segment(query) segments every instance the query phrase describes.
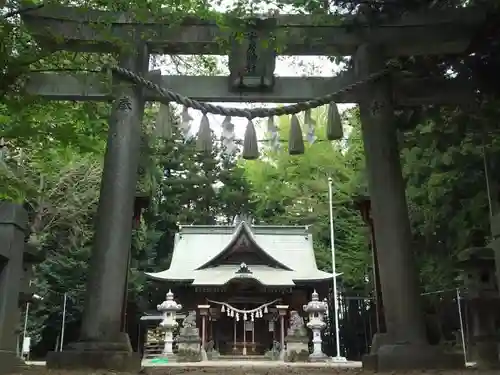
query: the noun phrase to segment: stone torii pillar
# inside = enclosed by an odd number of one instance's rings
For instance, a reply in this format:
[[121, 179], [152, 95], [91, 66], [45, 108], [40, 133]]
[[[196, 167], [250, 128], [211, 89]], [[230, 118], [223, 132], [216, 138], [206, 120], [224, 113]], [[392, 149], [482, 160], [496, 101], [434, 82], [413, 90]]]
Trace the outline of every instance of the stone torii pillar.
[[[428, 345], [418, 282], [418, 274], [411, 243], [412, 239], [405, 194], [405, 184], [403, 179], [395, 123], [390, 82], [386, 76], [365, 84], [359, 99], [360, 112], [370, 195], [371, 199], [382, 293], [387, 329], [387, 333], [374, 338], [371, 354], [364, 359], [364, 366], [374, 368], [382, 371], [404, 369], [463, 367], [463, 359], [447, 356]], [[386, 61], [382, 50], [374, 46], [363, 45], [358, 48], [354, 62], [359, 80], [383, 69]]]
[[3, 201], [0, 201], [0, 318], [0, 374], [6, 374], [18, 371], [17, 366], [23, 363], [16, 357], [16, 328], [19, 322], [19, 311], [18, 306], [21, 289], [21, 283], [23, 276], [23, 254], [25, 247], [25, 237], [28, 224], [28, 215], [21, 205]]
[[[121, 328], [122, 309], [128, 264], [128, 255], [131, 245], [133, 206], [136, 185], [142, 120], [145, 102], [142, 88], [126, 82], [120, 82], [115, 88], [114, 94], [115, 99], [110, 118], [107, 143], [99, 202], [96, 230], [90, 264], [90, 268], [80, 341], [72, 344], [63, 352], [51, 352], [47, 358], [47, 367], [52, 368], [104, 368], [125, 371], [140, 370], [140, 357], [138, 353], [133, 353], [128, 336]], [[120, 57], [120, 66], [140, 74], [147, 72], [149, 61], [149, 56], [143, 44], [132, 48], [127, 47]]]

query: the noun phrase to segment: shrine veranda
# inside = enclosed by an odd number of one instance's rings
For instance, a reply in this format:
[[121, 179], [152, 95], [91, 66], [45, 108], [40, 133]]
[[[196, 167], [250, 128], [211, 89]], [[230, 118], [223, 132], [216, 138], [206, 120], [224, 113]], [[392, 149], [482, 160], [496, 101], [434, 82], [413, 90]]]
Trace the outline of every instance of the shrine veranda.
[[[259, 154], [251, 118], [290, 114], [294, 137], [289, 141], [289, 151], [297, 155], [304, 151], [301, 127], [295, 114], [321, 104], [359, 103], [372, 212], [378, 249], [377, 258], [388, 334], [377, 338], [381, 350], [372, 352], [364, 365], [379, 370], [431, 367], [438, 368], [464, 367], [463, 360], [438, 352], [425, 344], [425, 329], [418, 291], [415, 263], [412, 255], [409, 222], [398, 150], [394, 110], [424, 105], [469, 104], [475, 99], [474, 83], [456, 79], [413, 76], [389, 64], [391, 58], [400, 56], [455, 55], [470, 53], [471, 42], [486, 20], [487, 13], [483, 8], [427, 9], [389, 19], [380, 13], [369, 19], [363, 14], [341, 18], [326, 16], [316, 20], [310, 16], [277, 15], [243, 26], [243, 42], [237, 44], [228, 29], [219, 27], [214, 21], [187, 17], [172, 25], [157, 15], [142, 15], [138, 19], [134, 14], [63, 7], [50, 5], [24, 12], [22, 20], [38, 42], [47, 48], [98, 53], [115, 52], [120, 63], [112, 69], [115, 80], [106, 74], [85, 72], [79, 74], [35, 72], [28, 79], [28, 92], [53, 100], [114, 100], [105, 159], [95, 238], [80, 340], [62, 354], [52, 353], [48, 358], [48, 365], [57, 368], [81, 367], [135, 369], [140, 367], [140, 359], [131, 350], [128, 336], [122, 330], [121, 320], [132, 228], [131, 221], [137, 177], [142, 118], [146, 101], [174, 102], [205, 112], [249, 118], [242, 156], [254, 160]], [[197, 274], [192, 280], [180, 273], [181, 267], [148, 276], [171, 281], [187, 281], [186, 304], [200, 307], [205, 315], [214, 307], [247, 290], [254, 301], [235, 301], [229, 306], [236, 312], [236, 304], [263, 305], [256, 300], [264, 287], [266, 301], [279, 295], [291, 306], [300, 305], [311, 291], [312, 283], [323, 296], [331, 276], [311, 267], [307, 275], [269, 254], [276, 246], [264, 246], [257, 240], [247, 246], [214, 246], [212, 250], [221, 252], [190, 270]], [[230, 77], [162, 76], [148, 69], [150, 54], [229, 54]], [[336, 78], [274, 77], [274, 68], [277, 46], [257, 41], [278, 42], [281, 55], [305, 55], [352, 56], [354, 67]], [[284, 109], [231, 109], [212, 106], [197, 101], [302, 102]], [[231, 332], [233, 347], [247, 331], [234, 329], [234, 320], [221, 319], [219, 332]], [[277, 333], [256, 324], [253, 328], [255, 348]], [[205, 116], [198, 135], [202, 149], [208, 149], [209, 123]], [[213, 274], [204, 279], [210, 268], [231, 267], [220, 280]], [[337, 120], [337, 133], [328, 134], [329, 141], [341, 137], [341, 125]], [[268, 276], [262, 268], [263, 263], [276, 267]], [[282, 272], [295, 272], [294, 276], [271, 279]], [[285, 297], [282, 292], [291, 287], [291, 294]], [[244, 283], [235, 275], [246, 275]], [[250, 49], [252, 66], [247, 66]], [[228, 290], [217, 290], [223, 283]], [[242, 260], [253, 256], [248, 263]]]

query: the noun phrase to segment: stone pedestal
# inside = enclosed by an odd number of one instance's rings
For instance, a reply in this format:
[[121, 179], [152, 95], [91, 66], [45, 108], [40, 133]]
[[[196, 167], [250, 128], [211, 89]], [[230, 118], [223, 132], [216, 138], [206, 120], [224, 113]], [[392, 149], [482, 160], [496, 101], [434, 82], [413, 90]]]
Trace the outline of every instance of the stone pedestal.
[[306, 335], [298, 336], [300, 335], [288, 335], [285, 339], [286, 344], [285, 361], [288, 362], [309, 362], [309, 351], [308, 347], [309, 343], [309, 339], [306, 332]]
[[465, 289], [464, 297], [468, 302], [469, 310], [472, 322], [471, 326], [472, 336], [468, 347], [471, 354], [470, 360], [476, 363], [476, 368], [487, 370], [500, 368], [499, 353], [499, 343], [498, 336], [496, 332], [496, 322], [500, 309], [500, 301], [496, 280], [495, 254], [493, 249], [489, 247], [472, 247], [464, 250], [458, 254], [462, 271], [462, 277]]
[[[494, 292], [495, 296], [495, 300], [491, 299], [473, 299], [469, 300], [470, 312], [472, 319], [472, 337], [469, 349], [471, 356], [470, 360], [476, 363], [475, 367], [482, 370], [500, 369], [499, 352], [499, 342], [495, 322], [498, 316], [499, 306], [498, 298], [496, 296], [497, 292]], [[493, 274], [491, 278], [495, 279]]]
[[464, 368], [464, 362], [463, 355], [456, 353], [444, 353], [441, 348], [424, 344], [420, 345], [400, 344], [402, 345], [381, 345], [375, 353], [363, 356], [363, 369], [382, 372], [389, 371], [403, 371], [419, 369], [422, 370], [435, 370], [458, 369]]
[[199, 329], [195, 326], [196, 320], [196, 312], [192, 310], [184, 320], [180, 329], [177, 341], [178, 345], [177, 360], [179, 362], [198, 362], [202, 360], [201, 347], [201, 341]]
[[286, 346], [285, 361], [290, 362], [309, 362], [309, 351], [308, 347], [309, 343], [309, 337], [303, 319], [297, 311], [290, 311], [290, 327], [287, 332], [287, 335], [285, 339]]
[[26, 211], [19, 205], [5, 202], [0, 202], [0, 252], [0, 369], [0, 373], [9, 373], [15, 371], [17, 366], [23, 363], [17, 356], [16, 351], [17, 340], [16, 335], [16, 328], [19, 322], [19, 312], [18, 305], [21, 288], [21, 281], [23, 277], [23, 254], [25, 246], [25, 232], [27, 228], [28, 219]]
[[177, 341], [178, 343], [178, 347], [179, 351], [187, 351], [200, 352], [201, 348], [201, 340], [198, 333], [198, 329], [193, 329], [193, 333], [187, 334], [183, 334], [179, 335], [179, 337]]
[[141, 370], [141, 355], [137, 351], [133, 353], [128, 334], [121, 333], [109, 341], [83, 341], [72, 343], [62, 352], [48, 352], [46, 359], [46, 366], [50, 369], [66, 369], [70, 370], [87, 369], [104, 369], [123, 372], [133, 372]]
[[202, 361], [201, 344], [201, 340], [199, 334], [193, 333], [194, 334], [180, 335], [177, 341], [178, 343], [177, 362], [198, 362]]
[[0, 364], [1, 362], [0, 370], [0, 374], [9, 374], [19, 372], [20, 368], [24, 365], [24, 361], [16, 355], [16, 352], [10, 350], [8, 351], [0, 350]]
[[324, 361], [328, 359], [329, 358], [326, 354], [322, 352], [322, 347], [321, 328], [312, 328], [313, 334], [313, 352], [309, 355], [309, 359], [316, 362], [319, 361]]
[[171, 356], [174, 354], [173, 351], [173, 334], [172, 330], [169, 330], [165, 332], [164, 339], [164, 344], [163, 355], [166, 356]]

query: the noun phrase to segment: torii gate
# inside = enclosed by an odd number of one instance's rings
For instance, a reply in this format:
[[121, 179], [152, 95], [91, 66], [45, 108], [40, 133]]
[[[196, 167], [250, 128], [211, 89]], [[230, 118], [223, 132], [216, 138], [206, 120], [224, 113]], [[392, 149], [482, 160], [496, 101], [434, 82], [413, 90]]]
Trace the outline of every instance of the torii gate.
[[[253, 29], [249, 34], [265, 39], [271, 32], [279, 35], [283, 55], [353, 55], [355, 70], [331, 79], [315, 78], [273, 77], [275, 52], [271, 46], [258, 50], [259, 82], [256, 87], [250, 77], [239, 77], [242, 51], [232, 49], [230, 55], [230, 77], [157, 76], [148, 72], [149, 54], [227, 54], [219, 40], [231, 36], [213, 22], [190, 17], [171, 27], [153, 15], [137, 19], [130, 13], [101, 11], [54, 6], [47, 6], [23, 14], [23, 21], [40, 43], [48, 42], [59, 49], [90, 52], [117, 52], [121, 69], [148, 78], [163, 87], [199, 101], [289, 102], [302, 101], [334, 92], [384, 69], [388, 58], [397, 56], [459, 54], [464, 52], [486, 17], [480, 9], [425, 10], [419, 13], [405, 14], [400, 19], [370, 24], [361, 17], [348, 17], [340, 24], [332, 24], [327, 15], [318, 20], [310, 16], [283, 15], [270, 18], [264, 32]], [[433, 368], [463, 366], [463, 360], [443, 355], [427, 345], [423, 316], [418, 289], [417, 273], [411, 247], [411, 235], [394, 121], [394, 108], [431, 104], [454, 104], [471, 102], [473, 95], [472, 87], [459, 80], [410, 78], [395, 74], [356, 86], [350, 92], [336, 95], [335, 102], [359, 102], [375, 233], [379, 251], [378, 259], [387, 333], [380, 338], [364, 365], [381, 370], [429, 367]], [[140, 126], [146, 101], [165, 100], [158, 93], [124, 81], [112, 90], [105, 77], [94, 74], [35, 73], [27, 84], [30, 92], [54, 100], [114, 100], [103, 173], [95, 239], [80, 341], [62, 353], [51, 353], [46, 364], [52, 367], [100, 367], [129, 370], [138, 368], [140, 361], [132, 353], [127, 335], [121, 331], [121, 313], [132, 227], [131, 221], [139, 155]]]

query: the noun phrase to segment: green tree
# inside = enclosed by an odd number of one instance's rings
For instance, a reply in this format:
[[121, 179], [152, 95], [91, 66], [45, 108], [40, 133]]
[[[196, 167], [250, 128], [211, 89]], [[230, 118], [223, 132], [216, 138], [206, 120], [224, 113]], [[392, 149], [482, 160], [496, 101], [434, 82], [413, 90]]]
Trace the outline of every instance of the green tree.
[[[361, 190], [363, 162], [362, 146], [359, 134], [360, 129], [357, 110], [349, 110], [344, 113], [345, 126], [348, 134], [344, 141], [330, 142], [320, 138], [325, 133], [326, 115], [322, 108], [314, 112], [318, 120], [315, 128], [320, 139], [311, 145], [307, 145], [304, 155], [293, 156], [289, 155], [286, 148], [278, 152], [267, 150], [261, 160], [245, 162], [246, 174], [251, 184], [253, 201], [256, 205], [255, 216], [262, 224], [311, 225], [318, 265], [322, 269], [331, 271], [330, 233], [328, 199], [328, 177], [333, 178], [334, 194], [333, 206], [335, 225], [335, 243], [338, 261], [338, 271], [344, 272], [343, 281], [347, 286], [362, 290], [366, 289], [366, 279], [370, 266], [370, 260], [364, 226], [360, 216], [353, 204], [353, 197]], [[290, 126], [288, 119], [283, 117], [279, 123], [280, 139], [287, 139]]]
[[[499, 152], [499, 142], [486, 134], [488, 127], [494, 125], [487, 118], [479, 119], [460, 110], [441, 110], [437, 115], [423, 121], [413, 129], [404, 133], [401, 138], [403, 170], [407, 181], [407, 194], [415, 248], [419, 259], [423, 287], [430, 291], [454, 287], [458, 270], [456, 262], [458, 252], [472, 246], [485, 246], [490, 238], [488, 198], [484, 165], [484, 150], [488, 151], [492, 161]], [[492, 176], [496, 175], [499, 166], [492, 165]], [[472, 128], [468, 124], [478, 124], [480, 129]]]

